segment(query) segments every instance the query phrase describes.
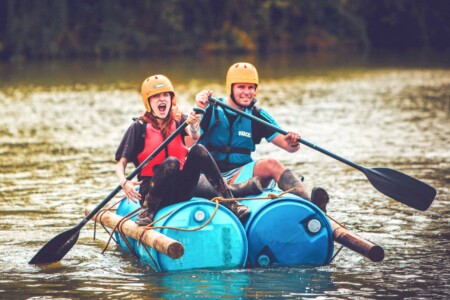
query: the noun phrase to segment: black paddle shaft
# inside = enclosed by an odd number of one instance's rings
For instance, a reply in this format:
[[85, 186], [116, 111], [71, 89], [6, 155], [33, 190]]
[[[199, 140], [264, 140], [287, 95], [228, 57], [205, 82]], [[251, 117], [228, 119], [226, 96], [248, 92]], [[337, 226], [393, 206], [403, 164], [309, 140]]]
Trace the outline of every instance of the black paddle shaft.
[[[29, 262], [31, 264], [43, 264], [56, 262], [62, 259], [70, 250], [77, 241], [81, 228], [99, 211], [123, 188], [119, 185], [100, 203], [76, 226], [58, 235], [44, 245]], [[185, 121], [157, 148], [125, 179], [130, 180], [132, 179], [154, 158], [180, 133], [186, 128], [189, 123]], [[193, 108], [196, 113], [204, 114], [204, 110], [200, 108]]]
[[[160, 145], [131, 173], [126, 178], [127, 180], [131, 180], [154, 158], [174, 139], [177, 135], [185, 129], [188, 124], [189, 123], [185, 122], [177, 128], [164, 142]], [[95, 208], [76, 226], [78, 227], [82, 227], [105, 205], [123, 188], [119, 185]]]
[[[373, 186], [379, 191], [391, 198], [416, 209], [423, 211], [427, 210], [430, 206], [436, 195], [436, 190], [431, 186], [421, 181], [395, 170], [387, 168], [367, 168], [346, 159], [299, 137], [298, 142], [331, 157], [352, 167], [364, 173]], [[229, 110], [259, 123], [273, 130], [287, 136], [288, 132], [272, 124], [243, 111], [226, 104], [219, 99], [210, 96], [209, 100], [212, 104], [220, 106], [225, 109]]]

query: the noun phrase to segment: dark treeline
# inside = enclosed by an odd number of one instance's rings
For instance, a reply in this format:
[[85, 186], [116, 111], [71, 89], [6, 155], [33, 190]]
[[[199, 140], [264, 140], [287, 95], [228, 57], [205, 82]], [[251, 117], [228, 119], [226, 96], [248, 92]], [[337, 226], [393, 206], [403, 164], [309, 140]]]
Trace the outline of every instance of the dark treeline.
[[83, 57], [115, 57], [148, 56], [163, 52], [178, 53], [197, 53], [256, 52], [260, 53], [318, 51], [367, 51], [372, 49], [395, 50], [424, 49], [444, 51], [450, 49], [450, 2], [446, 0], [284, 0], [81, 0], [0, 0], [0, 56], [1, 60]]

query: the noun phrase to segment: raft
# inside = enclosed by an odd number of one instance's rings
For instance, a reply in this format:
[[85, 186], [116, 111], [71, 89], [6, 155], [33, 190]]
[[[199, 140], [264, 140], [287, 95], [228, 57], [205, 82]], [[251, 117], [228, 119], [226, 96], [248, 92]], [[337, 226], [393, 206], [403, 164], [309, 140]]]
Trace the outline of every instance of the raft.
[[[143, 239], [142, 227], [135, 225], [136, 215], [116, 228], [117, 221], [106, 225], [115, 229], [115, 238], [120, 248], [137, 256], [140, 261], [158, 272], [206, 268], [235, 269], [254, 267], [289, 266], [318, 266], [331, 264], [334, 252], [334, 241], [374, 261], [381, 261], [384, 257], [384, 249], [348, 231], [335, 221], [329, 218], [314, 204], [293, 194], [283, 192], [277, 188], [265, 189], [262, 194], [249, 196], [239, 202], [251, 208], [251, 215], [243, 225], [234, 214], [222, 205], [203, 198], [195, 198], [160, 209], [155, 216], [155, 228], [146, 232], [147, 237]], [[139, 205], [124, 198], [113, 215], [119, 219], [138, 209]], [[131, 232], [125, 239], [118, 231], [125, 232], [124, 228]], [[99, 213], [95, 218], [96, 222], [104, 223]]]

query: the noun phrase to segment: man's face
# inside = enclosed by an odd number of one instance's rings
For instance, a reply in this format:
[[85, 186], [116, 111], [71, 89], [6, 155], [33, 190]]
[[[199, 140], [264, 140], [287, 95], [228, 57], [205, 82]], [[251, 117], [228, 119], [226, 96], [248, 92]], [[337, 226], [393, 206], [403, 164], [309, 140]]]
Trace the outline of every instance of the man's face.
[[256, 94], [256, 90], [257, 88], [255, 84], [251, 83], [235, 83], [234, 85], [233, 83], [232, 91], [236, 101], [239, 105], [246, 107], [250, 105], [252, 100], [255, 98]]

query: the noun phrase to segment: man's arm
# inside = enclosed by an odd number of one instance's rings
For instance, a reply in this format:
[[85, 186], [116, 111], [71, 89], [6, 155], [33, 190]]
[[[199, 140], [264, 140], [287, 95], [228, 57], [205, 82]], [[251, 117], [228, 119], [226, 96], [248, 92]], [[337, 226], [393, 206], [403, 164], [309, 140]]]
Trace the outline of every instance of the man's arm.
[[271, 144], [272, 143], [285, 150], [291, 153], [298, 151], [300, 148], [300, 144], [297, 140], [301, 137], [298, 133], [292, 132], [288, 132], [287, 136], [282, 134], [277, 135], [274, 139], [271, 140]]
[[[285, 150], [289, 152], [295, 152], [300, 149], [300, 145], [298, 140], [301, 136], [297, 133], [293, 132], [289, 132], [285, 135], [278, 133], [264, 125], [253, 122], [256, 143], [259, 143], [263, 137], [268, 141]], [[278, 127], [280, 126], [277, 123], [265, 110], [260, 108], [254, 107], [253, 111], [253, 115], [274, 125]]]

